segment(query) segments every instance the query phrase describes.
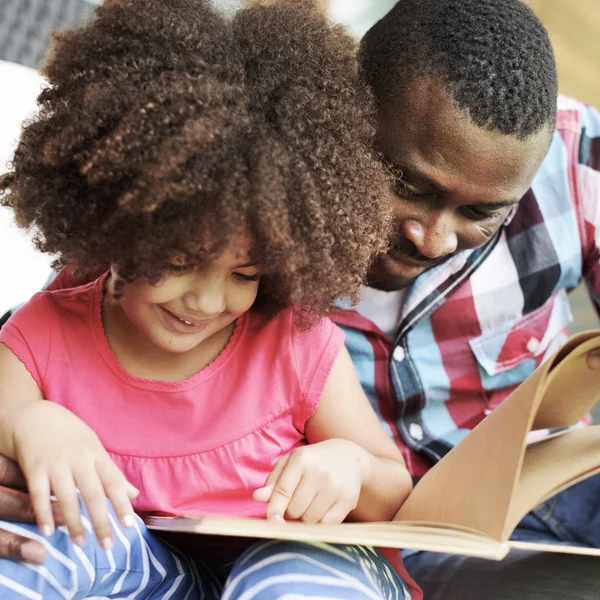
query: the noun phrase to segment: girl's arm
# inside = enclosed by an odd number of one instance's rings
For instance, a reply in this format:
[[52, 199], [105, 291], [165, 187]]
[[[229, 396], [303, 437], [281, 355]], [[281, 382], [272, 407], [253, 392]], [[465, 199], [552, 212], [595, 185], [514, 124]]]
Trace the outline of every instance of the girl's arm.
[[364, 521], [391, 520], [412, 490], [412, 481], [400, 451], [384, 429], [369, 402], [360, 384], [347, 349], [343, 348], [333, 367], [316, 411], [306, 424], [305, 434], [310, 445], [295, 450], [281, 459], [268, 479], [265, 486], [256, 492], [256, 500], [269, 501], [268, 516], [274, 518], [288, 517], [313, 522], [340, 522], [347, 518]]
[[18, 462], [25, 477], [37, 523], [42, 533], [48, 536], [55, 529], [50, 500], [51, 492], [56, 496], [64, 521], [76, 543], [85, 543], [85, 531], [81, 523], [77, 488], [85, 501], [98, 537], [104, 547], [110, 547], [112, 543], [112, 530], [106, 504], [107, 497], [112, 501], [115, 511], [125, 526], [132, 524], [133, 509], [130, 501], [137, 493], [109, 457], [96, 435], [84, 422], [62, 406], [45, 400], [35, 381], [19, 358], [6, 346], [0, 342], [0, 453]]

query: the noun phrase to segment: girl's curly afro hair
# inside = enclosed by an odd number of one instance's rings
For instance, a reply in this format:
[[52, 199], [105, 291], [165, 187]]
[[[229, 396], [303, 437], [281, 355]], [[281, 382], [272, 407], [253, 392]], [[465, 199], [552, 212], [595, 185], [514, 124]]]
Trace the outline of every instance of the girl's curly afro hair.
[[141, 279], [156, 283], [175, 257], [185, 256], [195, 266], [216, 256], [239, 233], [249, 233], [253, 241], [252, 254], [263, 274], [258, 302], [269, 314], [289, 305], [309, 306], [314, 313], [325, 314], [338, 296], [355, 298], [374, 254], [385, 250], [389, 221], [389, 177], [371, 149], [373, 118], [371, 98], [356, 69], [353, 42], [339, 27], [331, 26], [311, 2], [294, 0], [271, 5], [254, 5], [226, 18], [204, 0], [105, 0], [91, 22], [72, 30], [55, 33], [52, 51], [43, 71], [50, 85], [39, 95], [40, 114], [24, 128], [11, 170], [0, 181], [1, 203], [13, 208], [19, 224], [34, 231], [38, 248], [58, 256], [58, 264], [75, 264], [81, 272], [97, 272], [115, 265], [123, 284]]

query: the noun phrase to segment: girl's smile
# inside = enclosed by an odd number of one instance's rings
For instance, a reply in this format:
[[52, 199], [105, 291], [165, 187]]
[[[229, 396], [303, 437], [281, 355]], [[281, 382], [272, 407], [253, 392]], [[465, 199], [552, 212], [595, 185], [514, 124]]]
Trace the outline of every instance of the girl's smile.
[[190, 317], [186, 317], [180, 316], [172, 311], [161, 305], [157, 305], [157, 311], [166, 328], [176, 333], [185, 334], [194, 334], [199, 333], [212, 323], [213, 319], [207, 319], [201, 320]]

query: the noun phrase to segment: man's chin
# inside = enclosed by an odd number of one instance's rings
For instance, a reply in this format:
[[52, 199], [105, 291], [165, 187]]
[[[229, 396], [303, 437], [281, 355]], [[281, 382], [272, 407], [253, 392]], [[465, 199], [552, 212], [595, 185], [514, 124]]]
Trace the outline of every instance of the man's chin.
[[409, 287], [414, 280], [415, 279], [398, 278], [368, 277], [366, 283], [367, 286], [381, 291], [389, 292], [396, 291]]
[[367, 276], [366, 284], [370, 287], [383, 291], [395, 291], [403, 289], [410, 286], [420, 274], [421, 274], [430, 267], [422, 266], [418, 267], [402, 263], [387, 255], [377, 259], [373, 264]]
[[367, 277], [366, 285], [372, 288], [383, 291], [397, 291], [408, 287], [413, 283], [417, 276], [402, 276], [379, 271], [380, 270], [371, 270]]

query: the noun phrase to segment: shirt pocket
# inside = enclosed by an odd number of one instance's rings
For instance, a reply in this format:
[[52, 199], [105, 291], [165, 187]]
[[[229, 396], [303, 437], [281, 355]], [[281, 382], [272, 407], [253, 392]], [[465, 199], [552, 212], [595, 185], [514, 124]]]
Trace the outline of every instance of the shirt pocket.
[[494, 389], [523, 381], [543, 361], [545, 356], [553, 352], [562, 344], [566, 337], [566, 327], [573, 319], [566, 291], [565, 289], [560, 289], [543, 305], [531, 313], [484, 332], [480, 335], [470, 340], [469, 344], [478, 364], [484, 387]]

